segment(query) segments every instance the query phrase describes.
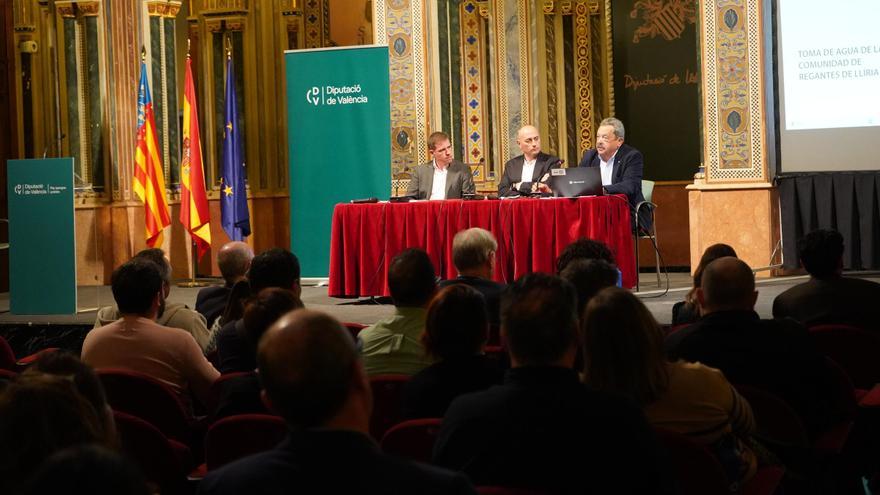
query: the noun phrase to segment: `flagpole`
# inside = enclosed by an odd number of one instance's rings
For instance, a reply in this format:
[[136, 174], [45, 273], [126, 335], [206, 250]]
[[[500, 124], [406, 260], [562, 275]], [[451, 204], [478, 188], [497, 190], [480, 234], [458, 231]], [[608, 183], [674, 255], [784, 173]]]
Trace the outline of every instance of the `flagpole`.
[[[196, 275], [198, 264], [198, 245], [192, 233], [190, 233], [191, 243], [191, 254], [190, 258], [191, 264], [191, 279], [187, 282], [182, 282], [177, 285], [180, 287], [190, 288], [205, 287], [211, 284], [204, 282], [200, 282], [196, 281]], [[186, 56], [188, 62], [191, 57], [191, 42], [190, 38], [187, 38], [187, 54]]]

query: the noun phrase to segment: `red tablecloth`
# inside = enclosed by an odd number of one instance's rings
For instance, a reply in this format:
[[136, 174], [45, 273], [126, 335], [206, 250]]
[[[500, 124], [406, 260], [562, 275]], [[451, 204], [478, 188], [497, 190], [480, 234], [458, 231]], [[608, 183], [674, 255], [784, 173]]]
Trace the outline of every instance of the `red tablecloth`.
[[387, 270], [392, 258], [406, 247], [418, 247], [426, 250], [440, 276], [447, 279], [458, 276], [452, 261], [452, 243], [455, 232], [472, 227], [480, 227], [492, 231], [500, 245], [496, 254], [496, 281], [508, 283], [529, 272], [555, 272], [555, 259], [570, 242], [582, 237], [588, 237], [605, 242], [614, 254], [621, 272], [624, 286], [633, 288], [636, 278], [629, 208], [625, 196], [599, 197], [466, 201], [456, 200], [401, 203], [337, 204], [332, 218], [329, 296], [388, 296]]

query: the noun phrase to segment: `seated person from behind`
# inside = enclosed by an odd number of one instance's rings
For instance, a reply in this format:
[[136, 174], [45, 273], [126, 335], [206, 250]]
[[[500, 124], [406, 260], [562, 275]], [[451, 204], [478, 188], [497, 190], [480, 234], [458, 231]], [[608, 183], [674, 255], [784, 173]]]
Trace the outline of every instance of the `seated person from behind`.
[[91, 330], [84, 340], [81, 357], [83, 362], [98, 370], [105, 368], [122, 368], [146, 374], [168, 385], [186, 400], [191, 389], [204, 405], [210, 401], [210, 387], [219, 376], [219, 372], [208, 362], [192, 335], [180, 329], [162, 326], [155, 322], [164, 295], [163, 282], [159, 268], [154, 262], [140, 258], [135, 258], [123, 264], [113, 272], [111, 279], [113, 295], [121, 314], [121, 318], [105, 326]]
[[245, 280], [251, 261], [254, 256], [253, 250], [246, 243], [239, 241], [231, 241], [222, 246], [217, 256], [217, 263], [226, 285], [207, 287], [199, 290], [196, 298], [195, 309], [206, 318], [208, 327], [211, 328], [226, 306], [227, 301], [234, 285], [241, 280]]
[[426, 355], [421, 339], [425, 324], [425, 309], [436, 291], [435, 272], [432, 264], [426, 253], [419, 249], [412, 248], [403, 251], [393, 258], [388, 270], [388, 285], [395, 308], [394, 315], [362, 330], [358, 335], [361, 345], [364, 367], [369, 375], [396, 374], [414, 375], [434, 362]]
[[[156, 320], [159, 325], [185, 330], [193, 336], [203, 352], [209, 347], [211, 336], [204, 316], [180, 303], [168, 303], [167, 299], [170, 293], [172, 268], [163, 251], [157, 247], [138, 252], [133, 259], [144, 259], [154, 262], [159, 269], [162, 279], [162, 297]], [[108, 306], [98, 310], [96, 322], [93, 328], [104, 326], [117, 320], [122, 316], [117, 306]]]
[[0, 494], [18, 494], [23, 485], [48, 457], [56, 452], [69, 447], [88, 444], [93, 444], [111, 447], [116, 443], [114, 432], [108, 430], [103, 411], [98, 411], [89, 398], [83, 395], [74, 380], [77, 376], [49, 374], [30, 370], [22, 374], [8, 385], [0, 396], [0, 439], [4, 445], [0, 452]]
[[730, 245], [719, 243], [710, 246], [705, 250], [693, 275], [693, 285], [686, 295], [685, 300], [675, 303], [672, 309], [672, 325], [684, 325], [693, 323], [700, 318], [699, 304], [696, 298], [696, 290], [701, 287], [701, 282], [702, 274], [708, 264], [717, 259], [723, 257], [738, 257], [735, 251]]
[[[248, 272], [249, 287], [247, 290], [252, 294], [257, 294], [265, 288], [274, 287], [292, 291], [298, 299], [301, 293], [300, 276], [300, 265], [297, 257], [291, 252], [282, 248], [272, 248], [254, 257]], [[256, 366], [256, 362], [249, 342], [243, 319], [239, 318], [224, 322], [223, 326], [216, 334], [216, 341], [220, 372], [225, 374], [240, 371], [253, 371]]]
[[730, 382], [757, 387], [778, 395], [798, 413], [812, 439], [847, 415], [839, 398], [837, 382], [826, 365], [825, 357], [819, 353], [805, 328], [794, 320], [762, 320], [754, 310], [757, 294], [753, 272], [747, 264], [737, 258], [723, 257], [709, 263], [703, 272], [700, 287], [696, 292], [702, 316], [697, 322], [668, 336], [665, 341], [666, 352], [670, 360], [682, 359], [690, 362], [697, 362], [720, 370]]
[[584, 259], [588, 260], [595, 259], [601, 259], [612, 265], [617, 265], [613, 254], [606, 244], [600, 241], [583, 237], [567, 245], [556, 259], [556, 274], [560, 275], [570, 262], [576, 259]]
[[464, 194], [471, 195], [475, 193], [475, 187], [470, 169], [467, 165], [453, 158], [453, 149], [447, 134], [440, 132], [435, 132], [428, 137], [428, 149], [432, 156], [432, 161], [414, 167], [406, 195], [421, 199], [439, 200], [448, 199], [461, 199]]
[[209, 473], [199, 485], [197, 493], [205, 495], [256, 493], [265, 495], [299, 493], [356, 494], [391, 493], [410, 494], [476, 494], [464, 475], [386, 455], [368, 435], [372, 403], [371, 388], [351, 336], [339, 322], [325, 314], [303, 309], [287, 313], [266, 332], [258, 346], [258, 361], [264, 388], [263, 397], [270, 409], [278, 413], [290, 427], [287, 438], [274, 449], [235, 461]]
[[582, 323], [586, 367], [584, 372], [585, 382], [596, 389], [621, 394], [633, 400], [643, 408], [649, 422], [654, 426], [684, 434], [696, 442], [709, 447], [722, 462], [730, 484], [736, 486], [753, 476], [757, 465], [755, 456], [748, 447], [755, 427], [751, 409], [747, 401], [741, 397], [720, 371], [700, 364], [666, 360], [663, 346], [663, 333], [650, 312], [635, 295], [624, 289], [613, 287], [600, 291], [588, 304]]
[[422, 339], [426, 350], [437, 362], [416, 374], [404, 387], [404, 418], [427, 418], [442, 417], [452, 400], [463, 394], [483, 390], [502, 381], [503, 373], [495, 362], [488, 358], [483, 352], [488, 336], [488, 322], [484, 298], [474, 289], [465, 285], [457, 284], [440, 290], [428, 307], [425, 329]]
[[502, 333], [506, 338], [512, 368], [507, 371], [503, 384], [484, 391], [463, 395], [453, 401], [447, 411], [434, 447], [434, 464], [462, 471], [478, 486], [499, 486], [569, 493], [653, 494], [671, 492], [661, 470], [658, 446], [642, 412], [634, 404], [616, 395], [594, 390], [582, 384], [573, 366], [579, 343], [575, 290], [568, 282], [551, 275], [536, 273], [524, 276], [509, 287], [502, 300]]
[[[241, 356], [239, 362], [253, 362], [256, 369], [257, 345], [263, 334], [283, 315], [290, 311], [303, 308], [303, 304], [297, 295], [291, 290], [274, 287], [264, 289], [247, 303], [242, 320], [247, 346], [239, 350], [248, 352], [247, 356]], [[214, 416], [214, 420], [237, 414], [254, 413], [267, 413], [260, 399], [260, 386], [258, 372], [252, 368], [248, 374], [227, 379], [217, 387], [217, 406]]]
[[539, 131], [533, 126], [528, 125], [521, 128], [517, 133], [516, 142], [523, 154], [513, 158], [505, 164], [498, 191], [499, 197], [550, 191], [546, 184], [550, 176], [550, 169], [559, 167], [561, 163], [559, 158], [542, 152]]
[[[642, 191], [644, 160], [642, 153], [636, 149], [624, 143], [625, 130], [622, 122], [614, 117], [602, 120], [598, 129], [596, 139], [596, 148], [586, 151], [578, 167], [599, 167], [602, 179], [603, 188], [607, 194], [626, 194], [633, 215], [637, 204], [645, 200]], [[644, 207], [639, 219], [639, 224], [644, 230], [649, 230], [652, 222], [650, 212]]]
[[590, 300], [594, 296], [602, 289], [615, 286], [619, 276], [619, 272], [616, 266], [602, 259], [585, 259], [580, 258], [570, 261], [561, 272], [560, 277], [570, 282], [575, 287], [578, 297], [578, 315], [582, 316], [586, 307]]
[[880, 283], [842, 275], [843, 267], [844, 242], [841, 234], [832, 230], [818, 230], [809, 233], [799, 240], [797, 246], [801, 263], [810, 275], [810, 280], [793, 287], [778, 295], [773, 302], [773, 318], [793, 318], [808, 326], [825, 323], [848, 324], [871, 330], [880, 330]]
[[494, 237], [489, 231], [477, 227], [457, 232], [453, 240], [453, 262], [459, 274], [457, 278], [440, 282], [438, 287], [442, 288], [457, 284], [465, 284], [475, 289], [481, 293], [486, 301], [490, 324], [496, 331], [500, 323], [499, 312], [500, 298], [505, 286], [494, 281], [496, 263], [497, 243]]

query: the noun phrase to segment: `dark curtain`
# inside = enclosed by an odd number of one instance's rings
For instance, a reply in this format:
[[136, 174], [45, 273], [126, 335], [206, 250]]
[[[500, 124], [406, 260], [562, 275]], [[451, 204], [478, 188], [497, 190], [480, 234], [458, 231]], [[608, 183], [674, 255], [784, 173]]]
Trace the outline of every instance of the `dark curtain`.
[[862, 172], [807, 173], [789, 174], [776, 177], [780, 195], [784, 264], [786, 268], [795, 268], [799, 266], [796, 244], [800, 237], [814, 229], [834, 229], [841, 233], [845, 241], [844, 269], [880, 269], [880, 226], [878, 222], [878, 196], [880, 192], [880, 171]]

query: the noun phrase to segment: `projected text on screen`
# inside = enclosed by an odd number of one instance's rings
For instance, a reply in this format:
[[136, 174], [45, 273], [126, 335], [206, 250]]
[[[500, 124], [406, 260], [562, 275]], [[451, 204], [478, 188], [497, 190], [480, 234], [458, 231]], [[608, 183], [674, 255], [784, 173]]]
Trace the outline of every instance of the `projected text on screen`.
[[880, 126], [880, 32], [875, 19], [879, 0], [852, 0], [831, 4], [823, 0], [779, 0], [782, 75], [784, 102], [784, 125], [786, 130], [796, 130]]

